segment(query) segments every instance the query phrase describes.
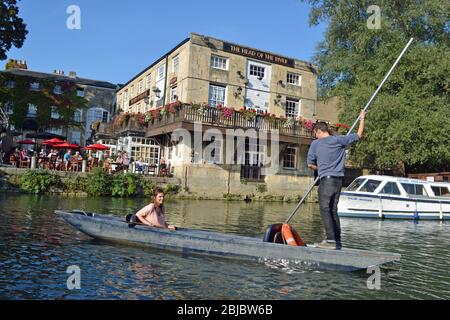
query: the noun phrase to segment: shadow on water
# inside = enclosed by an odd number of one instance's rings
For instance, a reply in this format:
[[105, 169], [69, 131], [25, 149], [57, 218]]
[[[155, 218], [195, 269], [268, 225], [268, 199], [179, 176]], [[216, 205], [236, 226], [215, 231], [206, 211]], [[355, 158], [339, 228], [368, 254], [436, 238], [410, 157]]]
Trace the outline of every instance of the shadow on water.
[[[341, 218], [343, 245], [347, 247], [402, 253], [401, 264], [381, 273], [381, 285], [379, 290], [369, 290], [367, 284], [370, 275], [365, 272], [348, 273], [331, 271], [279, 261], [262, 261], [258, 262], [216, 258], [203, 255], [185, 254], [155, 249], [100, 242], [83, 235], [52, 214], [55, 209], [78, 209], [122, 216], [136, 211], [148, 203], [146, 199], [87, 198], [71, 198], [24, 195], [0, 195], [0, 298], [13, 299], [198, 299], [401, 299], [450, 299], [450, 276], [447, 270], [450, 253], [450, 228], [448, 222], [427, 221], [423, 222], [357, 219]], [[181, 226], [256, 237], [262, 237], [268, 224], [284, 222], [296, 203], [275, 203], [220, 201], [167, 201], [167, 216], [170, 223]], [[324, 233], [316, 204], [305, 204], [294, 218], [292, 224], [309, 243], [323, 240]], [[80, 266], [81, 273], [81, 290], [68, 290], [66, 269], [72, 265]]]

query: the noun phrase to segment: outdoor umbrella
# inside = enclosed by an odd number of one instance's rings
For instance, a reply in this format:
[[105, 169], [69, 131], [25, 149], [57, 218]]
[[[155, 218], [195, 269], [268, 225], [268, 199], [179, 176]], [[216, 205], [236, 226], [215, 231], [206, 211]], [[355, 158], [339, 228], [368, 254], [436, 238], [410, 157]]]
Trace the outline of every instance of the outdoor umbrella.
[[65, 143], [65, 141], [63, 141], [57, 138], [52, 138], [54, 139], [45, 140], [42, 144], [47, 145], [49, 145], [53, 146], [53, 145]]
[[36, 142], [32, 140], [21, 140], [16, 143], [18, 144], [35, 144]]
[[89, 150], [108, 150], [111, 148], [105, 145], [99, 144], [93, 144], [91, 145], [90, 145], [84, 148], [84, 149]]
[[55, 148], [63, 148], [74, 149], [78, 149], [79, 147], [79, 146], [75, 144], [72, 144], [65, 142], [61, 144], [56, 144], [52, 146]]

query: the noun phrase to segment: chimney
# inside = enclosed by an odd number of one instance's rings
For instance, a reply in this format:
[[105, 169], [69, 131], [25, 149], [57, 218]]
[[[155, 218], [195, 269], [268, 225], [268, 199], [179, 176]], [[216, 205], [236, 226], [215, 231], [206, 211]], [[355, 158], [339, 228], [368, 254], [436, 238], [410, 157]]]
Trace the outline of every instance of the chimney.
[[69, 71], [69, 77], [72, 78], [76, 78], [77, 76], [75, 71]]
[[9, 59], [5, 66], [5, 68], [6, 70], [11, 69], [23, 69], [27, 70], [27, 65], [25, 60], [23, 60]]
[[64, 75], [64, 71], [60, 70], [56, 70], [55, 68], [54, 72], [55, 74], [60, 75]]

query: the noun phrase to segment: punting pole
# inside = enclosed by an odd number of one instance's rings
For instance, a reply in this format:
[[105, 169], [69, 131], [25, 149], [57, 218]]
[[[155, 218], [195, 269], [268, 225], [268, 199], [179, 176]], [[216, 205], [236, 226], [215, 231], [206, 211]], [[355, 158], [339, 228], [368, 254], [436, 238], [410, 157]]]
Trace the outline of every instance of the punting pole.
[[[376, 96], [385, 82], [393, 71], [404, 54], [410, 45], [413, 41], [413, 37], [412, 39], [411, 37], [409, 41], [402, 51], [382, 81], [372, 96], [367, 103], [363, 110], [366, 111], [369, 107]], [[320, 178], [319, 176], [318, 176], [310, 187], [307, 192], [301, 199], [290, 215], [284, 223], [288, 224], [306, 198], [310, 193]], [[353, 124], [349, 130], [346, 135], [349, 135], [359, 121], [360, 116], [358, 116], [358, 117]]]

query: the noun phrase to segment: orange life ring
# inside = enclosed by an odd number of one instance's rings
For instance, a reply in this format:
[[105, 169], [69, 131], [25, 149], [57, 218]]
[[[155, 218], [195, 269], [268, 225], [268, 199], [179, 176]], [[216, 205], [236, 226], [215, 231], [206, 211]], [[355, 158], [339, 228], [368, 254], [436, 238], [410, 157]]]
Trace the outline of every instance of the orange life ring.
[[282, 227], [282, 235], [284, 240], [288, 245], [295, 246], [306, 246], [305, 242], [303, 240], [299, 235], [296, 230], [289, 225], [287, 224], [283, 224]]

